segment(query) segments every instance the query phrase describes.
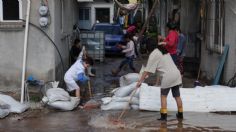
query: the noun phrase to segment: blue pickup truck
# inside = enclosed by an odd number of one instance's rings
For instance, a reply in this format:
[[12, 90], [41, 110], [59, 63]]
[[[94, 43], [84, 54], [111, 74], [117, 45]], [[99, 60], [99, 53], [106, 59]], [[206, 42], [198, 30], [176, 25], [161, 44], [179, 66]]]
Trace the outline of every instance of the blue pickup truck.
[[121, 53], [121, 49], [117, 47], [117, 44], [121, 44], [124, 43], [123, 36], [124, 38], [124, 34], [122, 29], [119, 24], [102, 23], [98, 23], [94, 24], [94, 25], [92, 29], [94, 31], [103, 31], [105, 35], [105, 54], [119, 54]]

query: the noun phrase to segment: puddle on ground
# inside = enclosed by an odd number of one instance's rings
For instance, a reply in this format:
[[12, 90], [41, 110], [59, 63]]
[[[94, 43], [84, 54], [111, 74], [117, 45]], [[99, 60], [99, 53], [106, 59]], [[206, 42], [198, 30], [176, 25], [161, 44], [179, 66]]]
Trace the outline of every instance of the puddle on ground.
[[[124, 124], [117, 124], [119, 125], [113, 124], [113, 122], [112, 121], [117, 119], [120, 113], [116, 111], [116, 114], [108, 112], [109, 113], [104, 113], [96, 115], [91, 117], [88, 124], [94, 128], [107, 129], [119, 129], [130, 130], [137, 131], [135, 130], [142, 131], [199, 131], [197, 132], [206, 131], [225, 131], [227, 130], [223, 129], [218, 126], [210, 125], [212, 123], [208, 123], [208, 125], [204, 126], [201, 124], [196, 122], [194, 123], [188, 120], [189, 119], [183, 120], [178, 120], [172, 115], [168, 121], [166, 122], [161, 122], [157, 120], [158, 116], [154, 113], [150, 112], [150, 113], [146, 112], [142, 112], [142, 113], [135, 111], [131, 111], [133, 112], [127, 112], [125, 117], [121, 119], [123, 123]], [[228, 130], [227, 131], [231, 131], [232, 129]], [[200, 120], [196, 118], [198, 121]]]
[[94, 127], [103, 128], [107, 128], [105, 129], [111, 128], [113, 129], [125, 127], [124, 124], [122, 124], [114, 125], [111, 120], [111, 116], [110, 118], [109, 114], [102, 114], [98, 115], [91, 117], [90, 121], [87, 123], [91, 126]]

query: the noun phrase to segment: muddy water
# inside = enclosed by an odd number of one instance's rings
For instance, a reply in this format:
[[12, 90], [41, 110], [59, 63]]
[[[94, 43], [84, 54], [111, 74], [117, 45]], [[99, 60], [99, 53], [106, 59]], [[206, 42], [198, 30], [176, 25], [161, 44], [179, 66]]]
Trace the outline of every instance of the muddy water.
[[11, 131], [22, 132], [41, 131], [45, 132], [52, 131], [50, 132], [59, 131], [69, 131], [73, 132], [82, 131], [119, 131], [164, 131], [200, 131], [236, 131], [236, 127], [235, 125], [236, 119], [236, 115], [222, 115], [210, 113], [185, 113], [185, 118], [182, 122], [175, 119], [175, 113], [170, 111], [168, 115], [168, 119], [167, 123], [158, 121], [157, 118], [160, 116], [158, 112], [136, 111], [129, 111], [123, 116], [122, 121], [125, 124], [120, 124], [116, 125], [111, 122], [113, 119], [117, 119], [121, 111], [102, 111], [98, 109], [96, 110], [84, 110], [78, 109], [70, 112], [64, 112], [52, 110], [34, 111], [29, 111], [24, 114], [18, 115], [11, 115], [7, 118], [0, 121], [0, 132]]

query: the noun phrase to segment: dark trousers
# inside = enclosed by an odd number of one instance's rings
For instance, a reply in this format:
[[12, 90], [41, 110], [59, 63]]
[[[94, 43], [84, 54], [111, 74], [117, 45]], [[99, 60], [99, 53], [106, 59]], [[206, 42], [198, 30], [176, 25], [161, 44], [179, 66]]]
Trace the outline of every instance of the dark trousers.
[[133, 65], [134, 55], [130, 57], [126, 57], [121, 63], [119, 67], [120, 71], [122, 69], [124, 65], [129, 64], [130, 69], [134, 71], [135, 72], [136, 71]]
[[178, 58], [177, 54], [171, 54], [172, 59], [174, 62], [177, 67], [177, 58]]

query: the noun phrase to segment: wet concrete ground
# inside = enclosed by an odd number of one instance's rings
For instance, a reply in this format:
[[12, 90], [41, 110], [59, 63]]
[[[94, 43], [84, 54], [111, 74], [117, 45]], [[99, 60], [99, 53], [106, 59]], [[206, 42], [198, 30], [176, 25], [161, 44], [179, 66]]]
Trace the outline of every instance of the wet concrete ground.
[[6, 119], [0, 120], [0, 131], [3, 132], [52, 132], [56, 131], [69, 132], [75, 132], [79, 131], [84, 132], [109, 132], [113, 131], [117, 132], [124, 131], [130, 132], [131, 131], [159, 131], [163, 132], [172, 131], [176, 131], [180, 132], [185, 131], [196, 131], [200, 132], [205, 131], [236, 131], [235, 120], [236, 122], [236, 115], [222, 115], [211, 113], [195, 113], [185, 112], [183, 121], [176, 120], [175, 116], [175, 112], [168, 112], [168, 122], [161, 122], [156, 119], [160, 116], [158, 112], [136, 111], [131, 110], [126, 113], [122, 119], [124, 124], [115, 125], [110, 121], [113, 119], [117, 119], [121, 111], [102, 111], [98, 109], [94, 110], [85, 110], [77, 109], [73, 111], [68, 112], [64, 112], [52, 110], [45, 110], [45, 109], [41, 111], [37, 110], [25, 112], [28, 114], [12, 115]]
[[[31, 109], [21, 114], [10, 114], [7, 118], [0, 120], [0, 132], [12, 132], [30, 132], [34, 131], [45, 132], [51, 131], [50, 132], [58, 131], [75, 132], [79, 131], [84, 132], [98, 132], [125, 131], [130, 132], [135, 131], [159, 131], [163, 132], [172, 131], [200, 131], [236, 131], [236, 115], [231, 113], [215, 114], [217, 113], [208, 113], [186, 112], [184, 114], [184, 120], [180, 121], [176, 120], [174, 111], [168, 112], [168, 120], [166, 123], [158, 121], [157, 118], [159, 118], [159, 112], [141, 111], [130, 110], [126, 112], [122, 119], [124, 124], [115, 125], [110, 121], [113, 119], [117, 119], [121, 112], [122, 111], [102, 111], [99, 109], [88, 110], [76, 108], [74, 111], [64, 112], [57, 110], [53, 110], [46, 107], [42, 109], [32, 110]], [[96, 62], [95, 66], [96, 70], [96, 77], [91, 79], [91, 84], [93, 91], [95, 100], [105, 96], [109, 96], [109, 92], [114, 88], [118, 87], [119, 76], [124, 75], [130, 72], [129, 68], [125, 68], [125, 70], [120, 73], [118, 77], [113, 77], [110, 72], [112, 68], [117, 68], [122, 58], [106, 58], [106, 61], [102, 63]], [[183, 78], [184, 87], [193, 87], [193, 83], [195, 79], [188, 74]], [[139, 59], [135, 61], [135, 66], [139, 69], [146, 61], [146, 59]], [[155, 84], [155, 76], [151, 76], [146, 82], [151, 85]]]

